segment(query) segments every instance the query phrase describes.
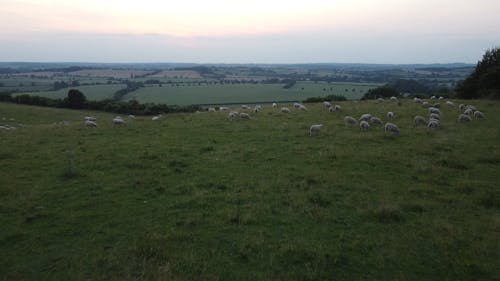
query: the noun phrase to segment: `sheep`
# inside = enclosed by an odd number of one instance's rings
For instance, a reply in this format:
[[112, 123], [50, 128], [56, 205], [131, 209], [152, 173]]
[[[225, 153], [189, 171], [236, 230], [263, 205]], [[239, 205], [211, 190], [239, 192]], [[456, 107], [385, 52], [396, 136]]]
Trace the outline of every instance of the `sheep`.
[[230, 113], [229, 111], [228, 118], [231, 120], [233, 120], [238, 117], [239, 113], [238, 115], [238, 112], [231, 111]]
[[460, 104], [459, 106], [459, 110], [462, 111], [465, 109], [465, 105], [464, 104]]
[[345, 127], [351, 126], [355, 126], [357, 123], [356, 119], [353, 119], [355, 118], [349, 116], [345, 116], [344, 119]]
[[398, 100], [397, 97], [393, 96], [391, 96], [390, 99], [392, 101], [397, 101]]
[[468, 122], [472, 121], [472, 118], [468, 115], [464, 114], [460, 114], [458, 118], [458, 122]]
[[434, 103], [432, 107], [437, 108], [439, 109], [441, 106], [441, 104], [439, 103], [435, 103], [435, 105]]
[[307, 108], [303, 105], [301, 105], [297, 108], [302, 111], [307, 111]]
[[370, 128], [370, 124], [366, 121], [362, 120], [364, 121], [360, 121], [359, 125], [360, 125], [361, 130], [368, 130]]
[[246, 105], [241, 105], [242, 110], [243, 109], [248, 109], [246, 110], [250, 109], [250, 107]]
[[421, 99], [417, 97], [415, 97], [414, 100], [414, 102], [418, 103], [422, 103], [423, 102], [422, 99]]
[[437, 120], [433, 119], [430, 119], [427, 126], [430, 129], [438, 129], [440, 125], [440, 124]]
[[290, 112], [289, 108], [285, 107], [282, 107], [281, 110], [282, 113], [289, 113]]
[[441, 96], [437, 99], [439, 100], [443, 100], [444, 98], [445, 97]]
[[415, 126], [423, 125], [426, 124], [426, 121], [424, 117], [420, 116], [415, 116], [414, 119]]
[[435, 113], [431, 113], [430, 115], [430, 119], [433, 119], [440, 120], [440, 115]]
[[4, 126], [0, 126], [0, 130], [10, 130], [10, 127]]
[[160, 116], [153, 116], [152, 119], [152, 121], [156, 121], [160, 119]]
[[326, 108], [331, 108], [332, 106], [332, 104], [331, 103], [327, 101], [323, 101], [323, 106]]
[[370, 120], [370, 122], [376, 125], [383, 125], [383, 123], [381, 119], [377, 117], [371, 117]]
[[440, 110], [437, 108], [433, 107], [429, 107], [428, 110], [430, 114], [434, 113], [435, 114], [441, 114]]
[[253, 110], [256, 114], [257, 113], [261, 111], [261, 107], [255, 106]]
[[210, 107], [209, 109], [208, 107], [208, 112], [216, 112], [216, 109], [212, 107]]
[[91, 121], [95, 122], [96, 120], [96, 118], [91, 116], [85, 116], [84, 119], [86, 121]]
[[472, 105], [468, 105], [464, 108], [469, 109], [473, 110], [471, 111], [475, 111], [478, 109], [474, 106]]
[[316, 135], [319, 135], [320, 131], [323, 126], [323, 124], [319, 124], [317, 125], [311, 125], [310, 130], [310, 136], [312, 136], [314, 131], [315, 136]]
[[219, 106], [219, 111], [225, 111], [229, 110], [229, 107], [225, 107], [221, 106], [220, 108]]
[[119, 116], [118, 116], [112, 119], [113, 126], [114, 125], [122, 125], [126, 122]]
[[129, 117], [127, 118], [131, 119], [135, 119], [136, 117], [136, 116], [131, 114], [127, 116]]
[[335, 112], [340, 112], [342, 109], [343, 108], [339, 105], [335, 105], [334, 108], [335, 108]]
[[392, 112], [388, 112], [387, 115], [387, 119], [391, 120], [394, 119], [395, 114]]
[[362, 114], [360, 118], [358, 119], [361, 121], [366, 121], [371, 120], [369, 119], [373, 116], [370, 114]]
[[333, 107], [329, 107], [328, 110], [330, 112], [335, 112], [335, 108]]
[[446, 101], [446, 105], [450, 107], [453, 107], [454, 105], [455, 104], [451, 101]]
[[429, 102], [425, 101], [422, 102], [422, 107], [424, 107], [425, 108], [430, 106]]
[[480, 111], [475, 111], [474, 114], [473, 114], [476, 119], [484, 119], [485, 117], [484, 113], [483, 113]]
[[94, 121], [89, 120], [85, 120], [84, 124], [85, 124], [86, 127], [97, 127], [97, 123]]
[[399, 135], [400, 131], [400, 130], [397, 125], [388, 122], [388, 123], [385, 124], [385, 132], [393, 132], [391, 133], [395, 134]]
[[239, 114], [240, 118], [245, 119], [251, 119], [250, 115], [246, 113], [241, 113]]
[[434, 95], [429, 98], [432, 100], [436, 99], [436, 95], [435, 97]]
[[298, 109], [301, 105], [302, 104], [296, 102], [293, 104], [294, 108], [297, 108]]
[[272, 107], [275, 108], [279, 107], [278, 106], [277, 103], [272, 103]]
[[463, 113], [470, 116], [473, 115], [473, 110], [469, 108], [467, 108]]
[[380, 103], [380, 102], [384, 102], [384, 99], [382, 98], [377, 98], [377, 102]]

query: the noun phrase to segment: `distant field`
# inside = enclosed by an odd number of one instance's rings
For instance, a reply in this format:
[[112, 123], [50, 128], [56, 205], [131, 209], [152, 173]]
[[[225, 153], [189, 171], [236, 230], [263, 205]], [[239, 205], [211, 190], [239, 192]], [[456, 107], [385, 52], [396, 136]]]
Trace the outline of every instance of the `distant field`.
[[279, 101], [303, 100], [309, 97], [325, 96], [333, 94], [345, 96], [348, 99], [358, 99], [370, 89], [378, 86], [381, 84], [349, 83], [327, 83], [300, 82], [290, 89], [284, 89], [282, 84], [236, 84], [212, 85], [190, 86], [177, 86], [167, 85], [142, 88], [125, 96], [125, 99], [135, 99], [141, 102], [151, 102], [183, 105], [192, 104], [213, 104], [236, 103], [245, 103]]
[[96, 77], [119, 78], [125, 78], [127, 79], [132, 78], [136, 76], [140, 76], [145, 75], [151, 72], [152, 71], [138, 70], [125, 70], [117, 69], [119, 70], [107, 69], [90, 69], [88, 70], [81, 70], [67, 73], [69, 74], [67, 75], [73, 76]]
[[86, 96], [88, 100], [100, 100], [108, 98], [112, 98], [114, 93], [119, 90], [126, 87], [124, 84], [114, 84], [110, 85], [96, 85], [84, 86], [72, 87], [63, 89], [56, 91], [31, 92], [20, 93], [16, 95], [26, 94], [40, 96], [50, 98], [66, 98], [67, 94], [70, 89], [77, 89], [81, 91]]
[[149, 75], [146, 77], [153, 78], [181, 78], [198, 79], [203, 77], [198, 73], [198, 72], [190, 70], [165, 70], [155, 74]]

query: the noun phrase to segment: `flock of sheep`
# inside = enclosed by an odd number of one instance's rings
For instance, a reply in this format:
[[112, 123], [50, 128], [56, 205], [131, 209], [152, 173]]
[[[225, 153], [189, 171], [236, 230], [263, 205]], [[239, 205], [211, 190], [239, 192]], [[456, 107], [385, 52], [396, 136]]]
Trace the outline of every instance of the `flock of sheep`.
[[[385, 114], [387, 120], [385, 125], [382, 119], [369, 113], [362, 114], [358, 119], [351, 116], [345, 116], [343, 119], [345, 127], [350, 127], [359, 126], [362, 131], [368, 130], [373, 126], [384, 127], [384, 132], [398, 135], [400, 131], [399, 127], [394, 122], [396, 115], [394, 112], [390, 111]], [[422, 107], [427, 109], [429, 115], [427, 119], [420, 115], [415, 116], [413, 120], [415, 126], [426, 126], [430, 129], [439, 129], [441, 117], [440, 103], [435, 103], [431, 104], [430, 101], [425, 101], [419, 98], [413, 98], [414, 102], [421, 104]], [[471, 122], [473, 117], [476, 119], [482, 119], [485, 117], [484, 113], [478, 110], [475, 106], [460, 104], [458, 107], [460, 113], [458, 117], [458, 122]], [[256, 114], [262, 110], [262, 105], [256, 105], [253, 109], [246, 105], [241, 105], [241, 109], [248, 112], [241, 112], [233, 111], [228, 107], [219, 107], [219, 111], [229, 111], [228, 118], [232, 121], [238, 118], [243, 119], [252, 119], [248, 111], [252, 111]], [[333, 105], [327, 101], [323, 101], [323, 107], [330, 112], [341, 112], [343, 108], [339, 105]], [[319, 135], [324, 124], [315, 124], [310, 126], [309, 131], [309, 136]], [[88, 127], [97, 127], [96, 117], [86, 116], [84, 125]], [[125, 124], [125, 120], [121, 116], [117, 116], [111, 120], [113, 125], [121, 125]], [[305, 105], [296, 102], [292, 104], [296, 110], [303, 111], [309, 111]], [[292, 111], [287, 107], [281, 107], [280, 112], [286, 114]], [[455, 104], [451, 101], [445, 101], [447, 107], [454, 108]], [[151, 118], [152, 122], [160, 119], [162, 115], [156, 115]], [[216, 108], [210, 107], [207, 112], [217, 112]], [[278, 104], [273, 102], [272, 108], [278, 110]], [[397, 97], [391, 97], [389, 101], [398, 101]], [[135, 115], [129, 115], [128, 119], [135, 119]], [[385, 99], [379, 98], [377, 102], [383, 102]], [[433, 95], [430, 100], [437, 99]]]

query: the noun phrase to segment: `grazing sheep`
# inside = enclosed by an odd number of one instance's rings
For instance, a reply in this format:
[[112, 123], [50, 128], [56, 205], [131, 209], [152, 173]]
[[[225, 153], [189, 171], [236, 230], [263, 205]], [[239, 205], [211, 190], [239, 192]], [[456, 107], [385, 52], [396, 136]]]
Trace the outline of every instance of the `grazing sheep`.
[[125, 124], [125, 121], [119, 116], [118, 116], [112, 119], [113, 126], [114, 125], [121, 125]]
[[418, 103], [422, 103], [423, 102], [422, 99], [421, 99], [417, 97], [415, 97], [414, 100], [414, 102]]
[[216, 112], [216, 109], [212, 107], [210, 107], [209, 109], [208, 107], [208, 112]]
[[432, 107], [437, 108], [439, 109], [441, 106], [441, 104], [439, 103], [435, 103], [435, 105], [434, 103]]
[[339, 105], [335, 105], [335, 112], [340, 112], [342, 109], [343, 108]]
[[465, 105], [464, 104], [460, 104], [459, 106], [459, 110], [462, 111], [465, 109]]
[[445, 97], [441, 96], [437, 99], [439, 100], [443, 100], [444, 98]]
[[470, 116], [473, 115], [473, 110], [469, 108], [467, 108], [463, 113]]
[[480, 111], [475, 111], [474, 113], [474, 117], [477, 119], [484, 119], [485, 117], [484, 113], [483, 113]]
[[231, 111], [230, 113], [229, 111], [228, 117], [231, 121], [238, 117], [239, 113], [238, 115], [238, 112]]
[[454, 105], [455, 104], [451, 101], [446, 101], [446, 105], [450, 107], [453, 107]]
[[468, 122], [472, 121], [472, 118], [468, 115], [464, 114], [460, 114], [458, 118], [458, 122]]
[[388, 122], [388, 123], [385, 124], [385, 132], [391, 132], [391, 133], [399, 135], [400, 131], [400, 130], [397, 125]]
[[0, 126], [0, 130], [10, 130], [10, 127], [4, 126]]
[[432, 100], [436, 99], [436, 95], [435, 97], [434, 95], [429, 98]]
[[377, 98], [377, 102], [380, 103], [380, 102], [384, 102], [384, 99], [382, 98]]
[[225, 111], [229, 110], [229, 107], [225, 107], [221, 106], [220, 108], [219, 106], [219, 111]]
[[366, 121], [362, 120], [364, 121], [360, 121], [359, 125], [360, 125], [361, 130], [368, 130], [370, 128], [370, 124]]
[[435, 113], [431, 113], [430, 115], [430, 119], [433, 119], [440, 120], [440, 115]]
[[278, 106], [277, 103], [272, 103], [272, 107], [275, 108], [279, 107]]
[[361, 121], [366, 121], [371, 120], [369, 119], [373, 116], [370, 114], [362, 114], [360, 118], [358, 119]]
[[395, 114], [392, 112], [388, 112], [387, 114], [387, 118], [390, 120], [394, 119]]
[[156, 121], [160, 119], [160, 116], [153, 116], [152, 119], [152, 121]]
[[246, 113], [241, 113], [239, 114], [240, 118], [245, 119], [251, 119], [250, 115]]
[[433, 119], [430, 119], [427, 126], [430, 129], [438, 129], [440, 125], [440, 124], [437, 120]]
[[332, 104], [330, 102], [326, 101], [324, 101], [323, 104], [324, 107], [327, 108], [331, 108], [332, 106]]
[[346, 127], [351, 126], [355, 126], [357, 123], [356, 119], [353, 119], [355, 118], [349, 116], [345, 116], [344, 118], [344, 122]]
[[466, 109], [472, 109], [470, 110], [475, 111], [478, 109], [474, 106], [472, 105], [468, 105], [467, 104]]
[[434, 113], [435, 114], [441, 114], [440, 110], [437, 108], [433, 107], [429, 107], [428, 110], [430, 114]]
[[86, 116], [85, 115], [84, 120], [89, 121], [94, 121], [95, 123], [96, 119], [97, 118], [90, 116]]
[[425, 125], [427, 123], [424, 117], [420, 116], [415, 116], [414, 121], [415, 125], [417, 126], [421, 125]]
[[129, 117], [127, 118], [134, 119], [136, 118], [136, 116], [131, 114], [127, 116]]
[[246, 110], [250, 109], [250, 107], [246, 105], [241, 105], [242, 110], [243, 109], [248, 109]]
[[395, 101], [399, 100], [396, 98], [398, 97], [393, 96], [392, 97], [391, 95], [390, 100]]
[[429, 102], [425, 101], [422, 102], [422, 107], [424, 107], [425, 108], [430, 106]]
[[381, 125], [379, 126], [383, 125], [383, 123], [381, 119], [377, 117], [371, 117], [370, 120], [370, 122], [376, 125]]
[[303, 105], [301, 105], [297, 108], [302, 111], [307, 111], [307, 108]]
[[314, 131], [315, 136], [316, 135], [319, 135], [322, 127], [323, 127], [323, 124], [319, 124], [317, 125], [311, 125], [310, 130], [310, 136], [312, 136]]
[[282, 107], [281, 110], [282, 113], [289, 113], [290, 112], [289, 108], [285, 107]]
[[330, 112], [335, 112], [335, 111], [334, 107], [329, 107], [328, 110]]
[[97, 127], [97, 123], [94, 121], [88, 120], [87, 119], [84, 123], [86, 127]]
[[293, 104], [294, 108], [298, 108], [302, 105], [301, 104], [296, 102]]

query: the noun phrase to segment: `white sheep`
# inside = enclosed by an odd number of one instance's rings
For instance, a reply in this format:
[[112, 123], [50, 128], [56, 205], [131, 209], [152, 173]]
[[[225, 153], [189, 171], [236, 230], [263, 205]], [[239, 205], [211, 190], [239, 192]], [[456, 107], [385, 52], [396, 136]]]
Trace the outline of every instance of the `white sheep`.
[[387, 119], [392, 120], [394, 118], [395, 114], [392, 112], [387, 112]]
[[342, 109], [343, 108], [339, 105], [335, 105], [335, 110], [336, 112], [340, 112]]
[[430, 119], [427, 126], [430, 129], [438, 129], [440, 125], [441, 124], [437, 121], [439, 120], [431, 119]]
[[335, 108], [333, 107], [329, 107], [328, 110], [330, 112], [335, 112]]
[[467, 108], [463, 113], [470, 116], [473, 115], [473, 110], [471, 108]]
[[276, 103], [272, 103], [272, 107], [275, 108], [279, 107], [278, 106], [278, 104]]
[[445, 98], [442, 96], [441, 96], [437, 99], [442, 100]]
[[459, 106], [459, 110], [462, 111], [465, 109], [465, 105], [464, 104], [460, 104]]
[[382, 98], [377, 98], [377, 102], [380, 103], [380, 102], [384, 102], [384, 99]]
[[448, 107], [453, 107], [454, 105], [455, 104], [451, 101], [446, 101], [446, 105], [450, 106]]
[[436, 95], [435, 97], [434, 95], [429, 98], [432, 100], [436, 99]]
[[85, 123], [84, 123], [86, 127], [97, 127], [97, 123], [94, 121], [89, 120], [85, 120]]
[[441, 114], [441, 112], [438, 108], [434, 107], [429, 107], [428, 109], [429, 113], [440, 114]]
[[371, 120], [369, 119], [373, 116], [370, 114], [362, 114], [360, 118], [359, 117], [359, 121], [366, 121]]
[[414, 97], [414, 102], [418, 103], [422, 103], [423, 102], [422, 99], [418, 98], [419, 97]]
[[484, 119], [485, 117], [484, 113], [483, 113], [480, 111], [475, 111], [474, 113], [474, 117], [477, 119]]
[[94, 121], [95, 123], [96, 119], [96, 118], [92, 116], [86, 116], [85, 115], [84, 120], [89, 121]]
[[311, 125], [310, 130], [310, 136], [314, 135], [312, 134], [314, 133], [315, 135], [319, 135], [322, 127], [323, 127], [323, 124], [320, 124], [316, 125]]
[[136, 118], [136, 116], [131, 114], [127, 116], [129, 117], [127, 118], [134, 119]]
[[248, 109], [246, 110], [250, 109], [250, 107], [246, 105], [241, 105], [242, 110], [243, 109]]
[[210, 107], [209, 109], [208, 107], [208, 112], [216, 112], [216, 109], [214, 107]]
[[160, 116], [153, 116], [152, 119], [152, 121], [158, 121], [160, 118]]
[[472, 121], [472, 118], [468, 115], [464, 114], [460, 114], [458, 118], [458, 122], [468, 122]]
[[430, 106], [429, 102], [425, 101], [422, 102], [422, 107], [424, 107], [425, 108]]
[[332, 105], [331, 103], [327, 101], [323, 101], [323, 105], [325, 108], [329, 108], [333, 106]]
[[420, 116], [415, 116], [414, 118], [414, 122], [416, 126], [423, 125], [427, 123], [424, 117]]
[[301, 104], [296, 102], [294, 103], [293, 104], [294, 108], [298, 108], [297, 109], [301, 106]]
[[367, 121], [363, 120], [362, 121], [361, 120], [359, 124], [361, 129], [362, 130], [368, 130], [370, 128], [370, 124]]
[[229, 107], [227, 107], [221, 106], [220, 108], [219, 106], [219, 111], [225, 111], [229, 110]]
[[250, 115], [246, 113], [241, 113], [239, 114], [240, 118], [245, 119], [251, 119]]
[[383, 123], [381, 119], [377, 117], [371, 117], [370, 120], [370, 122], [376, 125], [381, 125], [379, 126], [383, 125]]
[[391, 95], [390, 100], [395, 101], [399, 100], [396, 98], [398, 97], [393, 96], [392, 97]]
[[289, 113], [290, 112], [289, 108], [285, 107], [282, 107], [281, 110], [282, 113]]
[[474, 106], [472, 105], [468, 105], [467, 104], [466, 109], [472, 109], [470, 110], [475, 111], [478, 109]]
[[353, 119], [355, 118], [349, 116], [345, 116], [344, 119], [345, 127], [353, 126], [357, 125], [357, 123], [356, 119]]
[[307, 111], [307, 108], [303, 105], [301, 105], [297, 108], [302, 111]]
[[114, 125], [122, 125], [126, 122], [119, 116], [116, 116], [116, 117], [112, 119], [113, 126]]
[[399, 135], [400, 131], [400, 130], [397, 125], [388, 122], [388, 123], [385, 124], [385, 132], [389, 132]]
[[431, 113], [430, 115], [430, 119], [435, 119], [440, 120], [440, 115], [435, 113]]
[[228, 118], [232, 120], [233, 120], [238, 117], [239, 113], [238, 115], [238, 112], [231, 111], [230, 113], [229, 111]]

